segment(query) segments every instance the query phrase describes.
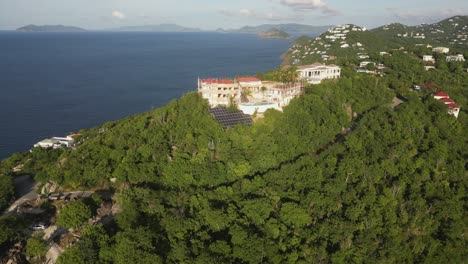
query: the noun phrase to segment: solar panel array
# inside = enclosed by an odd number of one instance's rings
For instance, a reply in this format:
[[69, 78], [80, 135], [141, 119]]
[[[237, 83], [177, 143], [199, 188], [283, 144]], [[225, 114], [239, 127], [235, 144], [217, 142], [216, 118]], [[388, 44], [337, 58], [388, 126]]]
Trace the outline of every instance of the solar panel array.
[[227, 128], [232, 127], [239, 124], [251, 125], [253, 121], [252, 120], [252, 119], [249, 115], [245, 114], [241, 111], [232, 109], [228, 109], [224, 107], [218, 107], [212, 108], [209, 110], [211, 114], [217, 121], [219, 123], [226, 129]]

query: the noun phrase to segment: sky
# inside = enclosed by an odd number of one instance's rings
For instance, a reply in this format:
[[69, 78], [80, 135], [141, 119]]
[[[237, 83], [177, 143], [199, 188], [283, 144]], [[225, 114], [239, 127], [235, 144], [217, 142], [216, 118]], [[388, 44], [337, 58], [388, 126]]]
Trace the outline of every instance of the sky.
[[456, 15], [468, 15], [468, 0], [462, 0], [347, 0], [0, 0], [0, 30], [11, 30], [28, 24], [45, 25], [54, 25], [58, 24], [81, 27], [87, 29], [106, 29], [124, 26], [147, 25], [154, 25], [164, 23], [173, 23], [188, 27], [192, 27], [210, 30], [219, 28], [230, 29], [251, 25], [286, 23], [296, 23], [320, 26], [350, 23], [371, 28], [395, 22], [411, 25], [436, 22], [445, 18]]

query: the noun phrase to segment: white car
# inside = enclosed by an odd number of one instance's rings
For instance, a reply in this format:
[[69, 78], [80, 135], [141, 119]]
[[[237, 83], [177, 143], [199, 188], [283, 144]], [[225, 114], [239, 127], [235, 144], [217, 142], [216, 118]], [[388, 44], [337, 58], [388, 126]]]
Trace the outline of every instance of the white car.
[[42, 223], [37, 223], [39, 224], [34, 224], [29, 227], [33, 230], [43, 230], [47, 228], [47, 225], [46, 225]]

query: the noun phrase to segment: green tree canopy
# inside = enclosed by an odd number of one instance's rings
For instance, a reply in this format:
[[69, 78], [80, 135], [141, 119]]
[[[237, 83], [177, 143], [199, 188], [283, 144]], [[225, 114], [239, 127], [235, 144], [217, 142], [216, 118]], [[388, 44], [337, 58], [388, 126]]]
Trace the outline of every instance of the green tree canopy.
[[86, 221], [92, 217], [92, 212], [88, 205], [86, 205], [83, 201], [79, 200], [77, 201], [68, 203], [61, 209], [58, 215], [57, 220], [57, 225], [67, 228], [78, 228], [82, 226]]

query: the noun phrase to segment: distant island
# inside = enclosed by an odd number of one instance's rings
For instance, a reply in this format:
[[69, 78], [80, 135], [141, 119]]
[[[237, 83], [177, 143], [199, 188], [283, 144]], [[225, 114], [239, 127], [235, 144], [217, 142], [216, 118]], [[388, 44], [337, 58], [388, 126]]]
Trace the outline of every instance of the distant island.
[[261, 32], [257, 34], [260, 38], [271, 39], [288, 39], [291, 37], [287, 32], [274, 28], [273, 29], [263, 32]]
[[[98, 30], [97, 31], [130, 32], [208, 32], [231, 33], [258, 34], [260, 37], [275, 38], [286, 38], [286, 34], [288, 35], [287, 39], [292, 36], [296, 37], [305, 35], [306, 36], [315, 37], [327, 31], [327, 30], [333, 26], [315, 26], [291, 23], [285, 24], [264, 24], [256, 26], [246, 26], [236, 29], [227, 29], [219, 28], [215, 30], [208, 30], [197, 28], [187, 27], [176, 24], [168, 23], [163, 24], [127, 26], [116, 28], [110, 28]], [[88, 30], [79, 27], [59, 25], [34, 25], [32, 24], [15, 29], [16, 31], [23, 32], [87, 32]]]
[[86, 30], [81, 28], [72, 26], [56, 25], [45, 25], [41, 26], [33, 25], [26, 25], [28, 26], [21, 27], [17, 29], [16, 30], [16, 31], [25, 32], [85, 32]]
[[113, 29], [112, 31], [143, 32], [200, 32], [204, 30], [201, 30], [203, 29], [186, 27], [175, 24], [161, 24], [157, 25], [150, 25], [132, 26], [122, 27], [117, 29]]
[[329, 25], [321, 26], [315, 26], [299, 24], [291, 23], [286, 24], [265, 24], [257, 26], [245, 26], [241, 28], [237, 29], [227, 29], [229, 30], [220, 29], [216, 30], [219, 32], [230, 33], [246, 33], [257, 34], [275, 29], [278, 30], [283, 31], [292, 36], [299, 36], [303, 35], [312, 36], [316, 36], [326, 32], [329, 28], [334, 27]]

